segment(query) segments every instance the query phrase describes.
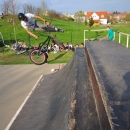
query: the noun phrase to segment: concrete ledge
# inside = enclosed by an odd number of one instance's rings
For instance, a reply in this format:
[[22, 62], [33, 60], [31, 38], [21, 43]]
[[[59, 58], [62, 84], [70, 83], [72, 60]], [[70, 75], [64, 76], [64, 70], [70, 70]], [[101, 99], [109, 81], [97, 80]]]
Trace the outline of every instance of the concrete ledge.
[[97, 78], [97, 73], [96, 75], [95, 69], [92, 63], [89, 52], [88, 53], [87, 47], [85, 47], [85, 51], [88, 64], [89, 70], [90, 75], [93, 89], [93, 94], [94, 92], [96, 106], [99, 120], [100, 122], [99, 121], [100, 125], [100, 128], [103, 130], [110, 130], [111, 128], [111, 127], [107, 113], [106, 109], [105, 108], [104, 101], [103, 103], [103, 98], [100, 92], [99, 88], [99, 84], [100, 84]]
[[[93, 81], [94, 76], [92, 75], [95, 75], [96, 82], [95, 80], [93, 84], [97, 104], [98, 104], [98, 100], [101, 95], [102, 102], [105, 109], [106, 115], [108, 118], [108, 120], [112, 130], [129, 130], [130, 128], [130, 65], [130, 50], [121, 45], [120, 44], [113, 41], [96, 41], [94, 42], [86, 42], [86, 47], [87, 45], [86, 52], [87, 58], [89, 63], [91, 76], [91, 77]], [[98, 85], [98, 89], [95, 88], [95, 81]], [[100, 111], [100, 106], [99, 108], [99, 113]]]

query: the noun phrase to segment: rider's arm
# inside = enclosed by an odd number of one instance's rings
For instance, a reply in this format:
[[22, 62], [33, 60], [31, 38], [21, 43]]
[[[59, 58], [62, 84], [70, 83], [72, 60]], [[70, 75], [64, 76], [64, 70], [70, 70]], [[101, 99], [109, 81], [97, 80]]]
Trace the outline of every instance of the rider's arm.
[[36, 18], [42, 20], [44, 22], [45, 22], [47, 21], [43, 18], [39, 16], [35, 15], [34, 14], [34, 18]]
[[36, 18], [42, 20], [45, 24], [50, 25], [50, 23], [48, 22], [43, 18], [39, 16], [35, 15], [34, 14], [34, 18]]
[[38, 36], [34, 34], [27, 28], [25, 28], [25, 29], [29, 35], [33, 36], [35, 39], [38, 39]]

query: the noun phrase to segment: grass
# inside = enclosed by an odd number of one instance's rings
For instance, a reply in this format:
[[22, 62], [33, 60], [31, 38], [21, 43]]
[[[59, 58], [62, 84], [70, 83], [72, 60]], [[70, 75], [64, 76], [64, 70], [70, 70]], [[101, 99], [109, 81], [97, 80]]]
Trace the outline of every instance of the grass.
[[[18, 64], [32, 64], [32, 63], [29, 58], [29, 55], [27, 53], [21, 54], [20, 55], [16, 54], [16, 51], [8, 51], [10, 52], [0, 53], [0, 65], [7, 65], [11, 64], [9, 65]], [[59, 52], [55, 54], [53, 53], [49, 53], [48, 63], [52, 64], [53, 63], [67, 63], [69, 61], [73, 54], [73, 51], [67, 51], [62, 52]]]
[[[23, 41], [29, 45], [38, 46], [39, 43], [45, 39], [45, 37], [40, 37], [38, 38], [40, 39], [36, 40], [32, 37], [30, 38], [30, 42], [29, 44], [28, 37], [28, 36], [24, 29], [21, 27], [20, 22], [19, 20], [18, 22], [17, 16], [13, 16], [11, 15], [7, 16], [3, 19], [0, 19], [0, 26], [1, 32], [4, 38], [5, 44], [9, 44], [10, 46], [14, 43], [16, 42], [15, 39], [18, 41]], [[52, 25], [62, 28], [66, 32], [62, 33], [56, 32], [55, 33], [51, 33], [52, 36], [56, 34], [56, 36], [59, 41], [64, 43], [68, 42], [72, 42], [73, 46], [84, 42], [84, 30], [90, 30], [105, 29], [105, 26], [95, 27], [90, 28], [90, 27], [83, 25], [85, 24], [80, 24], [73, 21], [70, 21], [53, 19], [51, 22], [52, 22]], [[5, 53], [0, 52], [0, 64], [4, 65], [5, 64], [32, 64], [29, 58], [28, 54], [24, 54], [18, 55], [13, 51], [8, 48], [4, 48]], [[60, 52], [56, 54], [52, 53], [49, 53], [49, 56], [48, 63], [67, 63], [70, 59], [72, 57], [73, 53], [72, 51], [67, 51], [69, 52], [64, 51], [66, 52]], [[130, 26], [129, 22], [128, 24], [122, 23], [124, 24], [118, 24], [110, 26], [115, 30], [130, 34]], [[12, 22], [10, 23], [6, 21], [11, 18], [15, 18], [15, 22], [16, 24], [15, 29], [14, 27]], [[90, 37], [95, 37], [95, 33], [93, 32], [89, 32], [87, 35], [88, 39]], [[122, 44], [125, 45], [126, 45], [126, 39], [124, 35], [122, 38]], [[102, 37], [106, 36], [107, 32], [105, 32], [101, 34]], [[116, 41], [118, 41], [118, 32], [116, 35]], [[34, 33], [38, 35], [39, 33], [40, 32], [34, 31]], [[14, 33], [14, 29], [16, 33], [16, 39]], [[48, 21], [50, 20], [46, 18]], [[1, 42], [0, 40], [0, 44], [1, 46]]]

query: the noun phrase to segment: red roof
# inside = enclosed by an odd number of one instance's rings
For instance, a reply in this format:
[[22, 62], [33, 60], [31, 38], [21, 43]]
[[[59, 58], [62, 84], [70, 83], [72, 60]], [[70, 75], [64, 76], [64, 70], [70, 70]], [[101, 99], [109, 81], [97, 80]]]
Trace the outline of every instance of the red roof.
[[101, 18], [99, 19], [103, 18], [107, 18], [108, 16], [108, 15], [107, 11], [102, 11], [100, 12], [87, 12], [87, 18], [90, 18], [91, 17], [93, 13], [95, 13]]

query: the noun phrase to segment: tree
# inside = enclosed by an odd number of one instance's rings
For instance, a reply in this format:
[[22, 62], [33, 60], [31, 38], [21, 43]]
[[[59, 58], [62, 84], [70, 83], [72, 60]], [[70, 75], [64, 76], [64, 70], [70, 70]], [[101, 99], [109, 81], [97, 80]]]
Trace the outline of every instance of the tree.
[[127, 21], [130, 21], [130, 13], [126, 15], [124, 19]]
[[74, 16], [75, 17], [75, 21], [81, 23], [81, 22], [85, 22], [85, 16], [84, 12], [80, 10], [81, 11], [76, 12]]
[[28, 9], [27, 10], [28, 4], [23, 4], [22, 7], [24, 14], [27, 13]]
[[37, 8], [33, 6], [30, 4], [23, 4], [22, 8], [23, 6], [23, 12], [26, 13], [31, 13], [36, 14], [37, 12]]
[[85, 20], [85, 24], [87, 27], [88, 23], [87, 20]]
[[4, 0], [2, 4], [0, 6], [0, 11], [4, 13], [4, 14], [8, 14], [8, 11], [7, 11], [9, 7], [8, 1], [6, 1]]
[[51, 20], [54, 18], [61, 19], [62, 14], [61, 13], [54, 10], [50, 10], [49, 9], [48, 14]]
[[10, 14], [17, 14], [20, 8], [20, 5], [17, 0], [8, 0], [8, 10]]
[[88, 23], [90, 27], [92, 27], [94, 23], [94, 21], [92, 17], [89, 19], [89, 23]]
[[41, 0], [41, 4], [40, 9], [39, 11], [41, 12], [38, 12], [42, 15], [44, 15], [44, 12], [48, 11], [48, 9], [47, 5], [44, 0]]
[[24, 14], [29, 13], [31, 13], [39, 15], [44, 15], [45, 13], [48, 9], [48, 8], [44, 0], [41, 0], [41, 2], [40, 7], [36, 8], [38, 7], [32, 6], [32, 4], [23, 4], [22, 7]]

